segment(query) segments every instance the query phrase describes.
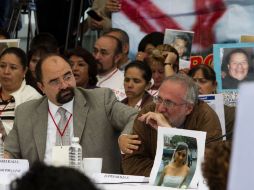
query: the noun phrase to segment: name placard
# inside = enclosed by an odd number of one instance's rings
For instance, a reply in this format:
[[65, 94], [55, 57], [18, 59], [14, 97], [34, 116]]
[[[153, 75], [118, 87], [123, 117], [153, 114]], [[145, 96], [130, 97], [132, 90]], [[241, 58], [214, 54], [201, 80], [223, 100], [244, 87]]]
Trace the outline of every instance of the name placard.
[[100, 174], [94, 174], [91, 178], [95, 180], [95, 183], [112, 184], [132, 183], [148, 183], [148, 178], [147, 178], [143, 176], [124, 175], [112, 174], [102, 173], [98, 173]]
[[10, 182], [18, 177], [19, 177], [27, 171], [29, 170], [29, 165], [28, 160], [20, 159], [0, 159], [0, 184], [10, 184]]

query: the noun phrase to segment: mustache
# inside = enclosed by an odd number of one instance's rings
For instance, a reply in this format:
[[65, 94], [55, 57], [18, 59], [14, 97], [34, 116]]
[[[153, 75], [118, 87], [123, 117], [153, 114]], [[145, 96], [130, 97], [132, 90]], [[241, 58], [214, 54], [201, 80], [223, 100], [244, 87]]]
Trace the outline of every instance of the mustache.
[[58, 93], [56, 97], [57, 102], [61, 104], [64, 104], [72, 100], [75, 94], [74, 93], [74, 88], [72, 87], [68, 87], [65, 89], [61, 89]]

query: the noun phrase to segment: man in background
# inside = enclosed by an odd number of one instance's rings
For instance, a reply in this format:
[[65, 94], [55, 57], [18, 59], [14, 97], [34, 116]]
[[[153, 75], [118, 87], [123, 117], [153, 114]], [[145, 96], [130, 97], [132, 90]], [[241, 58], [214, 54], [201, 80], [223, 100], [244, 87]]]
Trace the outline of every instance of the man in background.
[[120, 61], [122, 52], [122, 45], [121, 41], [117, 38], [113, 36], [109, 35], [103, 35], [95, 42], [93, 50], [93, 55], [95, 59], [99, 62], [98, 69], [98, 81], [97, 86], [102, 87], [110, 88], [114, 91], [116, 96], [120, 101], [126, 97], [123, 84], [124, 78], [124, 74], [117, 67], [117, 63]]
[[109, 35], [113, 36], [117, 38], [121, 41], [122, 45], [122, 53], [121, 58], [118, 63], [118, 66], [117, 66], [119, 70], [124, 71], [125, 67], [132, 61], [128, 58], [129, 48], [129, 37], [127, 33], [123, 30], [118, 28], [113, 28], [109, 30], [109, 31], [105, 33], [105, 35]]

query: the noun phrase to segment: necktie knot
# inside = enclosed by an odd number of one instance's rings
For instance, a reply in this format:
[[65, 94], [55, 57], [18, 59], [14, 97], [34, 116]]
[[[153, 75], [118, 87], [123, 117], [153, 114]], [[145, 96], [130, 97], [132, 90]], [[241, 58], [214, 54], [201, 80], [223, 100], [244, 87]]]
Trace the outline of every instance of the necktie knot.
[[58, 112], [62, 118], [63, 117], [64, 117], [67, 111], [67, 110], [61, 107], [58, 108]]

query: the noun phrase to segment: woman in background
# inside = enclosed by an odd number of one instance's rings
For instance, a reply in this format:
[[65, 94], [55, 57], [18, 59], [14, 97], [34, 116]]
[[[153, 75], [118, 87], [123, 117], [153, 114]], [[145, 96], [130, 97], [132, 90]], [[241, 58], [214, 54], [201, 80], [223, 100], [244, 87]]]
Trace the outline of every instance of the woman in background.
[[147, 91], [150, 87], [150, 83], [152, 76], [152, 72], [149, 66], [146, 62], [136, 61], [132, 62], [126, 66], [124, 76], [124, 82], [125, 94], [128, 97], [121, 101], [125, 104], [135, 108], [140, 109], [145, 105], [148, 103], [152, 102], [152, 97]]
[[20, 104], [29, 100], [40, 98], [41, 96], [35, 89], [28, 85], [26, 85], [26, 81], [24, 80], [27, 70], [27, 60], [25, 52], [22, 49], [14, 47], [5, 49], [0, 56], [0, 82], [1, 86], [0, 91], [0, 116], [6, 135], [12, 129], [15, 115], [14, 116], [15, 108]]
[[175, 48], [167, 44], [163, 44], [165, 45], [160, 45], [152, 51], [152, 53], [145, 59], [151, 68], [152, 72], [153, 84], [149, 92], [152, 96], [156, 96], [158, 94], [158, 90], [165, 77], [170, 76], [179, 71], [179, 57], [178, 53]]
[[[199, 94], [201, 95], [212, 94], [216, 93], [217, 83], [216, 78], [216, 74], [214, 70], [209, 66], [204, 64], [201, 64], [196, 66], [189, 71], [189, 76], [192, 77], [194, 81], [198, 84], [199, 90]], [[235, 117], [235, 107], [230, 107], [226, 105], [224, 105], [225, 123], [226, 130], [226, 134], [231, 134], [233, 129]], [[226, 139], [229, 140], [233, 139], [232, 138], [232, 133], [231, 135], [227, 135]]]
[[72, 69], [77, 85], [77, 86], [82, 87], [88, 89], [96, 88], [97, 80], [97, 62], [94, 58], [92, 54], [87, 51], [86, 49], [82, 48], [78, 48], [70, 50], [65, 54], [70, 61]]

